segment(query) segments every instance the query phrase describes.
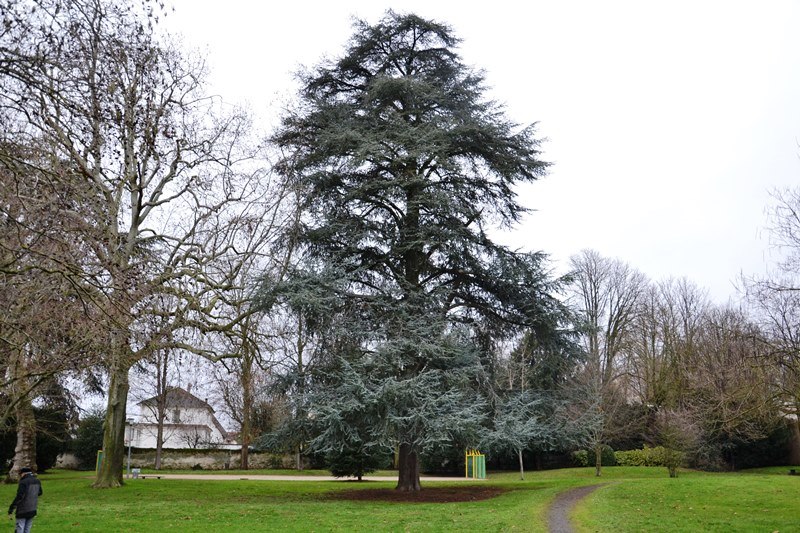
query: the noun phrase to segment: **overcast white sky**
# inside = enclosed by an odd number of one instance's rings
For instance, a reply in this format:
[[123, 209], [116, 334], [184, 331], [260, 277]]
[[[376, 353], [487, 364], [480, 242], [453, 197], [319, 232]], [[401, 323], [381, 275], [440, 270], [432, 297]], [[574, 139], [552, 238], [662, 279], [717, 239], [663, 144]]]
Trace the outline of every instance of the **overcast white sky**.
[[229, 102], [247, 101], [266, 124], [274, 123], [294, 90], [293, 72], [301, 65], [313, 66], [326, 56], [338, 56], [351, 33], [352, 16], [375, 21], [389, 8], [447, 22], [464, 41], [460, 51], [466, 63], [484, 70], [493, 98], [506, 104], [508, 116], [522, 125], [538, 121], [545, 159], [554, 163], [549, 176], [521, 191], [524, 204], [536, 210], [508, 241], [513, 245], [550, 254], [558, 270], [571, 255], [586, 247], [624, 260], [656, 279], [686, 276], [707, 289], [721, 303], [736, 294], [732, 283], [739, 273], [760, 273], [775, 254], [769, 251], [764, 210], [774, 187], [800, 185], [800, 3], [792, 1], [602, 1], [455, 2], [430, 0], [386, 2], [381, 0], [264, 2], [237, 0], [173, 0], [176, 9], [166, 23], [184, 36], [186, 44], [207, 49], [214, 89]]

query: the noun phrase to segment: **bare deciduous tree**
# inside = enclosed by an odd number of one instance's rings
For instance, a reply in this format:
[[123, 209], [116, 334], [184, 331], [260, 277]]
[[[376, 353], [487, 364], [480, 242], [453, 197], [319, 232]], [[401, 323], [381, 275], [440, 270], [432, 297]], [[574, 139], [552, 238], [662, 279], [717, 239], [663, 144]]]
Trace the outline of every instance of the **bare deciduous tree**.
[[[109, 487], [121, 485], [128, 373], [133, 364], [160, 349], [179, 348], [208, 358], [222, 358], [217, 340], [243, 316], [231, 316], [228, 295], [237, 282], [235, 265], [250, 252], [239, 247], [240, 235], [251, 222], [243, 207], [263, 199], [264, 175], [253, 161], [247, 116], [236, 110], [230, 111], [203, 93], [204, 64], [202, 58], [186, 55], [165, 39], [159, 40], [153, 27], [158, 7], [153, 3], [114, 3], [103, 0], [30, 0], [10, 6], [2, 38], [2, 106], [16, 136], [48, 145], [50, 177], [69, 189], [73, 203], [60, 210], [70, 221], [72, 246], [81, 252], [79, 272], [69, 272], [88, 292], [100, 318], [94, 322], [96, 335], [107, 345], [102, 359], [109, 379], [104, 444], [105, 460], [94, 486]], [[162, 318], [160, 329], [150, 328], [152, 316]]]
[[587, 358], [583, 376], [584, 388], [588, 395], [590, 407], [596, 410], [598, 423], [593, 432], [592, 444], [595, 452], [596, 475], [600, 476], [602, 463], [601, 457], [603, 445], [616, 434], [623, 430], [616, 422], [622, 419], [616, 415], [628, 401], [624, 379], [626, 372], [623, 358], [627, 344], [631, 342], [632, 332], [648, 282], [643, 274], [619, 260], [606, 258], [591, 250], [586, 250], [571, 258], [570, 264], [574, 279], [572, 290], [572, 302], [578, 313]]
[[698, 447], [703, 436], [701, 430], [693, 412], [687, 410], [669, 409], [663, 409], [656, 414], [654, 427], [657, 438], [657, 442], [663, 446], [665, 451], [663, 460], [671, 478], [678, 477], [678, 468], [684, 465], [687, 455], [693, 452]]
[[[57, 375], [70, 372], [74, 375], [96, 363], [97, 343], [93, 333], [93, 322], [97, 317], [94, 309], [86, 304], [90, 292], [70, 275], [80, 269], [77, 260], [79, 252], [72, 247], [70, 238], [71, 226], [69, 219], [63, 215], [62, 208], [70, 203], [69, 191], [51, 178], [43, 146], [36, 144], [21, 145], [11, 138], [2, 138], [0, 143], [0, 392], [0, 424], [5, 424], [12, 414], [16, 422], [18, 440], [10, 478], [15, 479], [21, 466], [35, 465], [35, 450], [36, 424], [31, 403], [40, 392], [43, 382], [50, 381]], [[0, 117], [6, 117], [1, 109]]]
[[664, 281], [649, 287], [643, 296], [636, 320], [627, 358], [630, 389], [641, 403], [656, 408], [662, 407], [675, 408], [680, 404], [680, 395], [686, 388], [687, 367], [691, 356], [696, 350], [696, 344], [709, 303], [704, 292], [685, 279]]
[[745, 280], [744, 284], [748, 300], [752, 306], [769, 345], [769, 360], [774, 366], [774, 383], [779, 412], [784, 416], [793, 436], [790, 460], [792, 464], [800, 464], [800, 188], [796, 187], [773, 191], [774, 203], [769, 210], [771, 242], [782, 255], [773, 274], [761, 278]]

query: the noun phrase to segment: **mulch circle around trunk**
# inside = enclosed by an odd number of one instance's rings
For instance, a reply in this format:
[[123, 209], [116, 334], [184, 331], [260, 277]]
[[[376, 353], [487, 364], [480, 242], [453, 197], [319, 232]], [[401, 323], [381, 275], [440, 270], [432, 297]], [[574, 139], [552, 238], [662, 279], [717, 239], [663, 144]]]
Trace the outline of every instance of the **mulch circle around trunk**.
[[337, 491], [330, 494], [331, 498], [342, 500], [369, 501], [381, 501], [413, 503], [445, 503], [477, 501], [491, 499], [509, 491], [509, 489], [493, 486], [470, 485], [466, 486], [446, 487], [424, 487], [418, 492], [405, 492], [392, 489], [358, 489]]

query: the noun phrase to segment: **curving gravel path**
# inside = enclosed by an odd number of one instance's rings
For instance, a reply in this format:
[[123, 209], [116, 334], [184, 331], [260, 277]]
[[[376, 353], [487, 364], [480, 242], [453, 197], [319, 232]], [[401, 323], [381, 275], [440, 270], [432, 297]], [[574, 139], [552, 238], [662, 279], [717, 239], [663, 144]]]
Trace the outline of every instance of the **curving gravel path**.
[[576, 504], [593, 492], [606, 484], [598, 484], [575, 488], [559, 494], [551, 505], [548, 514], [548, 525], [550, 533], [574, 533], [574, 529], [569, 521], [569, 514]]

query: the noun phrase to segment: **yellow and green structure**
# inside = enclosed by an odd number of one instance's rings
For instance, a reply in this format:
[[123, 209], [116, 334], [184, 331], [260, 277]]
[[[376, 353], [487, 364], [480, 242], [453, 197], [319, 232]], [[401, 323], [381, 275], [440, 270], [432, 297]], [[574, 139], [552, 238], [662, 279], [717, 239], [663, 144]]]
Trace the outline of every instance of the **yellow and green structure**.
[[474, 449], [467, 449], [465, 455], [465, 477], [475, 479], [485, 479], [486, 477], [485, 455]]

